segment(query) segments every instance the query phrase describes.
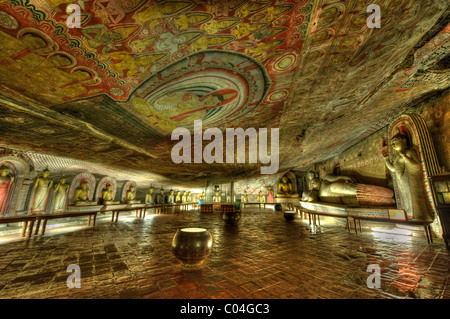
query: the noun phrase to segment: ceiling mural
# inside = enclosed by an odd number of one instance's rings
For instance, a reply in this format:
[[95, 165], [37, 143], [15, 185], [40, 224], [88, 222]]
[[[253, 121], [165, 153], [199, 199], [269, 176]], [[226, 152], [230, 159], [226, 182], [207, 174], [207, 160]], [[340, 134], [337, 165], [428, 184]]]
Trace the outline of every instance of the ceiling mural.
[[[171, 145], [169, 135], [177, 126], [192, 129], [193, 121], [201, 119], [204, 127], [280, 128], [280, 170], [305, 167], [335, 155], [387, 124], [390, 119], [416, 99], [448, 87], [448, 72], [443, 72], [439, 63], [449, 52], [448, 1], [414, 0], [188, 0], [183, 1], [111, 0], [0, 0], [0, 108], [2, 112], [0, 145], [92, 162], [111, 168], [124, 168], [160, 174], [178, 180], [201, 180], [210, 176], [237, 177], [259, 171], [259, 165], [225, 164], [174, 165], [170, 160]], [[377, 3], [382, 10], [381, 29], [372, 29], [367, 26], [367, 5]], [[67, 6], [74, 3], [81, 7], [80, 28], [67, 26]]]

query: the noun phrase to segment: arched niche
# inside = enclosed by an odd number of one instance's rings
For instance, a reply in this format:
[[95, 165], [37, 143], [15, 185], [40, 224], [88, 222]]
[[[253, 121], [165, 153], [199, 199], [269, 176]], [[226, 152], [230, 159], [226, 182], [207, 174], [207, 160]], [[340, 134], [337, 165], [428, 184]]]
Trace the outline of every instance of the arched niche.
[[88, 184], [89, 192], [89, 201], [93, 201], [95, 190], [96, 183], [96, 179], [94, 175], [90, 173], [84, 172], [85, 173], [80, 173], [75, 176], [72, 181], [70, 185], [68, 196], [68, 205], [73, 205], [74, 203], [74, 198], [75, 192], [77, 188], [81, 187], [81, 182], [82, 184], [85, 180]]
[[101, 198], [102, 192], [106, 187], [108, 184], [112, 186], [113, 195], [113, 199], [115, 198], [117, 191], [117, 182], [115, 178], [107, 176], [101, 178], [97, 185], [95, 193], [95, 201], [98, 203]]
[[136, 190], [136, 182], [132, 181], [126, 181], [123, 186], [121, 195], [120, 200], [121, 198], [121, 202], [125, 203], [126, 201], [126, 194], [128, 190], [132, 187], [135, 187]]
[[4, 155], [0, 157], [0, 167], [7, 165], [11, 171], [9, 175], [14, 177], [14, 179], [8, 188], [3, 204], [0, 205], [0, 216], [13, 216], [21, 213], [26, 214], [28, 208], [29, 190], [32, 183], [33, 174], [32, 172], [32, 166], [26, 159], [19, 155]]
[[[429, 178], [440, 173], [441, 171], [434, 146], [426, 124], [422, 117], [416, 114], [404, 114], [395, 119], [390, 125], [388, 129], [388, 152], [389, 158], [392, 162], [394, 151], [392, 143], [393, 137], [399, 134], [405, 135], [409, 143], [409, 148], [417, 152], [421, 167], [422, 181], [421, 187], [426, 201], [427, 207], [431, 216], [436, 216], [436, 210]], [[401, 190], [399, 186], [399, 176], [396, 172], [392, 172], [393, 184], [396, 197], [397, 205], [399, 209], [405, 209], [406, 204], [402, 202]], [[408, 219], [415, 219], [415, 211], [406, 211]]]

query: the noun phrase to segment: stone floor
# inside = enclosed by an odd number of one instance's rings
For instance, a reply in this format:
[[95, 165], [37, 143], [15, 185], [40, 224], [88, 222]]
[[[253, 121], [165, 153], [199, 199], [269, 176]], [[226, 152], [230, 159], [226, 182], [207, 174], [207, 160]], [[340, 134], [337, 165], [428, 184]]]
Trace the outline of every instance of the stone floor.
[[[268, 209], [249, 208], [244, 211], [240, 224], [235, 227], [224, 224], [219, 213], [207, 214], [188, 212], [160, 215], [149, 215], [144, 219], [121, 215], [118, 224], [111, 223], [108, 216], [99, 220], [95, 229], [87, 228], [83, 226], [61, 233], [57, 228], [49, 229], [44, 237], [35, 236], [31, 239], [0, 244], [0, 298], [198, 298], [242, 298], [273, 299], [334, 298], [450, 298], [449, 277], [450, 253], [439, 238], [431, 245], [427, 245], [424, 235], [420, 231], [407, 235], [386, 233], [386, 224], [373, 224], [366, 222], [362, 234], [348, 233], [341, 222], [334, 219], [322, 219], [320, 230], [311, 228], [306, 220], [297, 219], [288, 223], [281, 213]], [[200, 226], [210, 228], [214, 238], [213, 251], [202, 266], [191, 268], [184, 268], [171, 252], [171, 241], [177, 229], [186, 226]], [[365, 270], [369, 264], [378, 264], [381, 269], [381, 288], [368, 289], [366, 281], [370, 274]], [[70, 274], [66, 270], [69, 264], [78, 264], [81, 269], [81, 288], [68, 289], [66, 281]]]

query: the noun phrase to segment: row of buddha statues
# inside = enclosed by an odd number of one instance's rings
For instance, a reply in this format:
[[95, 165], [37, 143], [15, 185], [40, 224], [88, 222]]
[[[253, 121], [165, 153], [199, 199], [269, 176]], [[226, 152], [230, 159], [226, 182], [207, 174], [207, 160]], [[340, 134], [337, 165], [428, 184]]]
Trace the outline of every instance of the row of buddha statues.
[[[162, 187], [159, 194], [154, 194], [154, 189], [152, 185], [146, 194], [143, 201], [136, 199], [136, 189], [133, 185], [126, 191], [125, 202], [127, 204], [136, 204], [143, 203], [152, 205], [155, 204], [160, 204], [189, 203], [193, 203], [193, 198], [190, 191], [179, 191], [175, 194], [174, 190], [171, 189], [167, 195], [164, 193], [164, 189]], [[83, 182], [80, 187], [75, 192], [74, 201], [76, 205], [94, 205], [98, 203], [94, 201], [89, 201], [89, 195], [88, 182]], [[107, 184], [104, 190], [103, 190], [98, 204], [109, 205], [120, 204], [120, 201], [116, 201], [113, 199], [114, 195], [111, 184]]]
[[[255, 200], [261, 203], [287, 200], [292, 201], [321, 202], [370, 206], [387, 206], [392, 207], [396, 206], [395, 194], [390, 188], [359, 183], [352, 178], [347, 176], [326, 175], [320, 178], [316, 172], [311, 170], [306, 173], [304, 187], [301, 199], [296, 190], [296, 186], [287, 175], [282, 176], [277, 185], [277, 191], [275, 195], [272, 186], [268, 188], [266, 196], [261, 190]], [[391, 137], [392, 152], [391, 157], [382, 152], [387, 169], [395, 176], [396, 191], [401, 201], [401, 208], [408, 212], [414, 212], [414, 217], [423, 220], [433, 219], [427, 208], [427, 201], [424, 186], [423, 168], [421, 162], [423, 162], [416, 148], [411, 143], [410, 136], [404, 132], [399, 132]], [[39, 177], [34, 180], [31, 207], [31, 212], [45, 212], [51, 189], [53, 188], [53, 211], [62, 211], [65, 207], [69, 186], [66, 182], [66, 178], [62, 177], [55, 186], [49, 177], [50, 171], [46, 168]], [[89, 182], [85, 181], [75, 190], [74, 199], [74, 205], [120, 204], [114, 198], [114, 193], [111, 184], [107, 184], [101, 193], [99, 202], [90, 200]], [[176, 193], [171, 189], [166, 196], [164, 189], [160, 189], [160, 193], [155, 195], [152, 185], [142, 201], [146, 204], [185, 203], [193, 202], [192, 192], [180, 191]], [[8, 165], [2, 165], [0, 169], [0, 214], [4, 214], [4, 207], [11, 193], [14, 178]], [[134, 186], [130, 186], [126, 193], [125, 200], [127, 204], [142, 203], [136, 199], [136, 190]], [[223, 200], [217, 189], [212, 198], [213, 202], [219, 203]], [[240, 198], [242, 203], [249, 202], [249, 196], [245, 190]], [[199, 199], [206, 199], [205, 192], [199, 195]], [[227, 202], [231, 201], [228, 195]]]

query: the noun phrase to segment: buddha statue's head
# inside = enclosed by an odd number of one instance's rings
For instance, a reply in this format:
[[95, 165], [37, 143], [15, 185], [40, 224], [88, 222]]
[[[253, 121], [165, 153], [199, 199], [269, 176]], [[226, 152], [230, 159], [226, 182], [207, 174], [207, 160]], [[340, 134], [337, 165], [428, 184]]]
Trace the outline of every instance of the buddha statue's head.
[[10, 171], [9, 167], [5, 165], [6, 166], [1, 167], [0, 170], [0, 175], [4, 177], [8, 175], [10, 172]]
[[392, 145], [394, 150], [400, 152], [406, 150], [408, 147], [409, 149], [409, 142], [407, 136], [401, 133], [397, 133], [392, 139]]
[[113, 190], [112, 189], [112, 185], [111, 184], [107, 184], [106, 186], [106, 190], [109, 191]]
[[310, 180], [313, 180], [311, 179], [315, 178], [315, 172], [312, 170], [308, 171], [306, 174], [306, 178]]
[[311, 181], [311, 185], [313, 189], [318, 190], [320, 188], [321, 184], [321, 180], [319, 178], [315, 178]]
[[84, 190], [86, 190], [88, 188], [89, 184], [87, 181], [83, 181], [81, 184], [81, 188]]
[[163, 195], [164, 194], [164, 190], [162, 187], [160, 190], [160, 194]]
[[60, 180], [60, 184], [65, 184], [66, 182], [66, 178], [64, 177], [63, 176]]
[[149, 194], [152, 194], [154, 192], [154, 188], [151, 186], [149, 189]]
[[45, 169], [42, 173], [42, 177], [44, 178], [48, 178], [48, 177], [50, 173], [48, 169]]
[[129, 190], [133, 193], [135, 192], [135, 187], [133, 186], [131, 186]]
[[288, 182], [288, 177], [287, 176], [283, 176], [281, 179], [281, 182], [285, 184]]

